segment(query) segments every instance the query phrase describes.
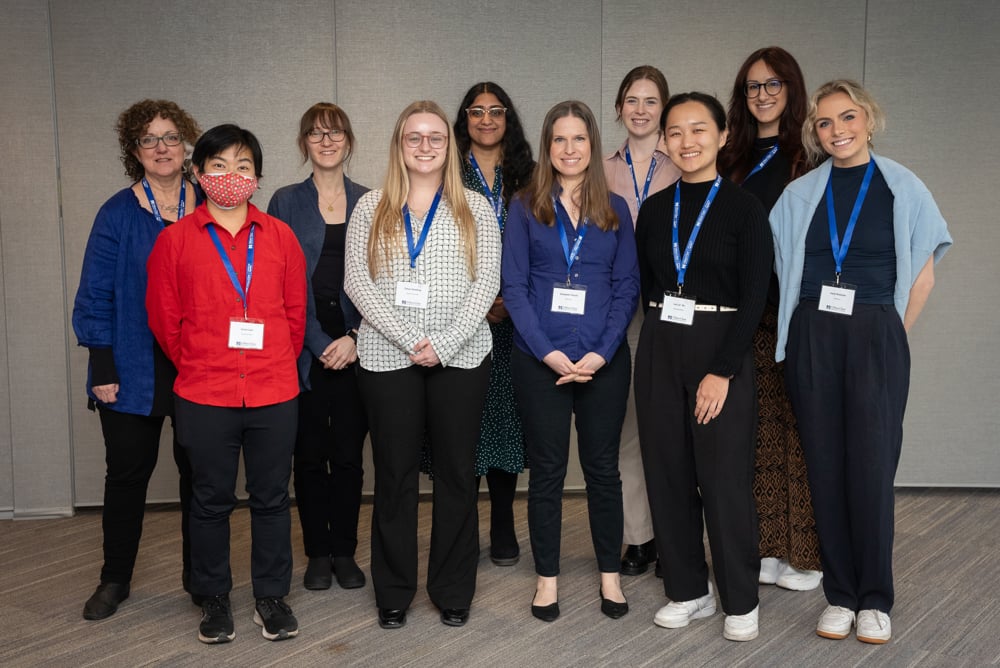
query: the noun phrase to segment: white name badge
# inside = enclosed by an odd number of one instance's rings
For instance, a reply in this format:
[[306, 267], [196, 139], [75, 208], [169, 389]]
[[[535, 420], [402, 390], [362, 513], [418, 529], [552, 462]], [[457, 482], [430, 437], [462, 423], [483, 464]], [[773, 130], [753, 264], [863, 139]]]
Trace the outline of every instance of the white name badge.
[[681, 296], [675, 293], [664, 292], [664, 294], [660, 317], [661, 321], [665, 321], [677, 324], [688, 325], [692, 325], [694, 318], [696, 300], [691, 296]]
[[577, 315], [584, 315], [585, 311], [586, 286], [575, 284], [556, 283], [553, 288], [551, 312]]
[[852, 315], [856, 290], [856, 286], [843, 283], [837, 284], [833, 282], [825, 281], [822, 286], [818, 308], [820, 311], [849, 316]]
[[229, 340], [228, 344], [230, 349], [245, 349], [262, 350], [264, 337], [264, 323], [260, 320], [237, 318], [231, 318], [229, 332]]
[[396, 283], [395, 305], [413, 308], [425, 309], [428, 307], [429, 293], [429, 285], [411, 282], [400, 281]]

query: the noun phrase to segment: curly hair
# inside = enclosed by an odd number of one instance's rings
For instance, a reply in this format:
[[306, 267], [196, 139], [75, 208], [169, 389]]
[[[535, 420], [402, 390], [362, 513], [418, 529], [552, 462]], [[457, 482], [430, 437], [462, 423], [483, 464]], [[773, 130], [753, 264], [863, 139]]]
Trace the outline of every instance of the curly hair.
[[778, 145], [791, 166], [788, 182], [806, 173], [812, 166], [802, 141], [802, 130], [806, 112], [807, 94], [801, 69], [792, 55], [781, 47], [769, 46], [755, 51], [747, 57], [736, 76], [731, 93], [728, 115], [729, 140], [719, 155], [719, 171], [736, 183], [740, 183], [752, 169], [758, 158], [754, 150], [754, 142], [757, 136], [757, 123], [748, 108], [745, 87], [749, 71], [754, 64], [761, 61], [776, 74], [787, 92], [787, 101], [779, 123]]
[[525, 138], [523, 128], [515, 107], [506, 91], [496, 83], [487, 81], [478, 83], [471, 87], [464, 96], [458, 110], [453, 128], [457, 147], [464, 161], [471, 148], [471, 139], [468, 129], [468, 118], [465, 110], [470, 106], [478, 95], [487, 93], [495, 95], [502, 105], [507, 108], [506, 117], [506, 128], [502, 142], [502, 177], [503, 187], [502, 196], [507, 206], [514, 194], [528, 184], [535, 165], [530, 144]]
[[132, 105], [120, 114], [115, 127], [121, 151], [120, 159], [125, 167], [125, 174], [134, 181], [140, 180], [144, 175], [145, 170], [135, 154], [136, 148], [136, 140], [145, 134], [151, 122], [158, 116], [173, 121], [186, 144], [193, 145], [201, 134], [200, 128], [195, 120], [184, 110], [172, 101], [145, 99]]

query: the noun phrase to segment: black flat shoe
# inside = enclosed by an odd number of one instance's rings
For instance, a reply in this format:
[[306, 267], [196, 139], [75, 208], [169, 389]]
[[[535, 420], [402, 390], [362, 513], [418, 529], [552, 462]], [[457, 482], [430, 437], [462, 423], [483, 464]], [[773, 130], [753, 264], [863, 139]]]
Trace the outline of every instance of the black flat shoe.
[[618, 619], [624, 617], [629, 611], [629, 607], [627, 601], [619, 603], [603, 597], [603, 589], [599, 588], [599, 593], [601, 600], [601, 612], [611, 619]]
[[326, 590], [330, 588], [332, 584], [332, 580], [331, 561], [329, 556], [322, 556], [320, 557], [309, 557], [308, 564], [303, 579], [303, 585], [306, 590]]
[[85, 604], [83, 612], [83, 618], [89, 620], [101, 620], [109, 617], [116, 612], [120, 603], [127, 599], [130, 593], [130, 585], [117, 583], [101, 583]]
[[498, 566], [505, 567], [514, 566], [519, 562], [520, 556], [519, 547], [515, 544], [513, 548], [495, 549], [491, 545], [490, 558], [492, 563]]
[[532, 615], [539, 620], [546, 622], [553, 622], [559, 617], [560, 613], [558, 601], [552, 603], [544, 606], [539, 606], [534, 604], [534, 599], [533, 597], [531, 608]]
[[654, 562], [657, 558], [657, 551], [655, 545], [655, 541], [651, 540], [641, 545], [628, 545], [621, 563], [621, 575], [637, 576], [646, 572], [650, 563]]
[[443, 624], [450, 626], [460, 627], [465, 625], [469, 618], [470, 612], [469, 608], [451, 608], [447, 609], [442, 609], [440, 617]]
[[366, 583], [366, 578], [363, 572], [357, 565], [353, 557], [349, 556], [343, 557], [333, 557], [332, 564], [333, 571], [339, 586], [345, 589], [352, 589], [364, 587]]
[[378, 619], [380, 627], [386, 629], [393, 629], [400, 628], [406, 624], [406, 609], [401, 609], [378, 608]]

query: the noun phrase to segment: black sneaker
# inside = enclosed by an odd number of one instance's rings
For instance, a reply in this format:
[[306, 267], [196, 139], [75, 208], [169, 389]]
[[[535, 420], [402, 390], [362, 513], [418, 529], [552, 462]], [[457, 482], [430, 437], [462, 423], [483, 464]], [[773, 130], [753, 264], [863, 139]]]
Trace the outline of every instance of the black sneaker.
[[253, 622], [262, 627], [262, 634], [266, 639], [274, 641], [295, 637], [298, 633], [298, 622], [291, 609], [280, 597], [257, 598]]
[[234, 623], [228, 593], [218, 596], [204, 597], [202, 604], [203, 617], [199, 626], [199, 640], [204, 643], [211, 644], [229, 642], [235, 638]]

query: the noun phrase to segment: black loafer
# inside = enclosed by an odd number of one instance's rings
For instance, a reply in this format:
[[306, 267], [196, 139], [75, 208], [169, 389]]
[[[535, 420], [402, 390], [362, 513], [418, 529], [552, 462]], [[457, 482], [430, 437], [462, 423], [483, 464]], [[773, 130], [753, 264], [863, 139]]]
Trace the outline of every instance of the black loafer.
[[127, 599], [130, 593], [130, 584], [106, 583], [102, 582], [85, 604], [83, 612], [83, 618], [89, 620], [101, 620], [109, 617], [116, 612], [120, 603]]
[[308, 590], [325, 590], [330, 588], [332, 584], [332, 580], [331, 561], [328, 555], [319, 557], [310, 557], [308, 563], [303, 580], [303, 586]]
[[498, 548], [494, 549], [491, 545], [490, 558], [493, 564], [503, 567], [515, 566], [519, 561], [520, 555], [519, 546], [515, 544], [512, 548]]
[[657, 553], [655, 545], [655, 541], [651, 540], [641, 545], [629, 545], [622, 559], [621, 566], [621, 573], [625, 575], [636, 576], [643, 574], [648, 570], [648, 565], [657, 559]]
[[378, 608], [378, 619], [380, 627], [386, 629], [394, 629], [403, 627], [406, 622], [406, 609], [401, 609]]
[[598, 590], [601, 600], [601, 612], [612, 619], [618, 619], [625, 616], [629, 611], [629, 607], [627, 601], [619, 603], [603, 597], [603, 588]]
[[363, 588], [366, 583], [366, 578], [363, 572], [357, 565], [353, 557], [349, 556], [343, 557], [334, 557], [332, 561], [332, 568], [339, 586], [345, 589]]
[[469, 618], [470, 612], [469, 608], [451, 608], [447, 609], [442, 609], [440, 617], [443, 624], [450, 626], [460, 627], [465, 625]]

